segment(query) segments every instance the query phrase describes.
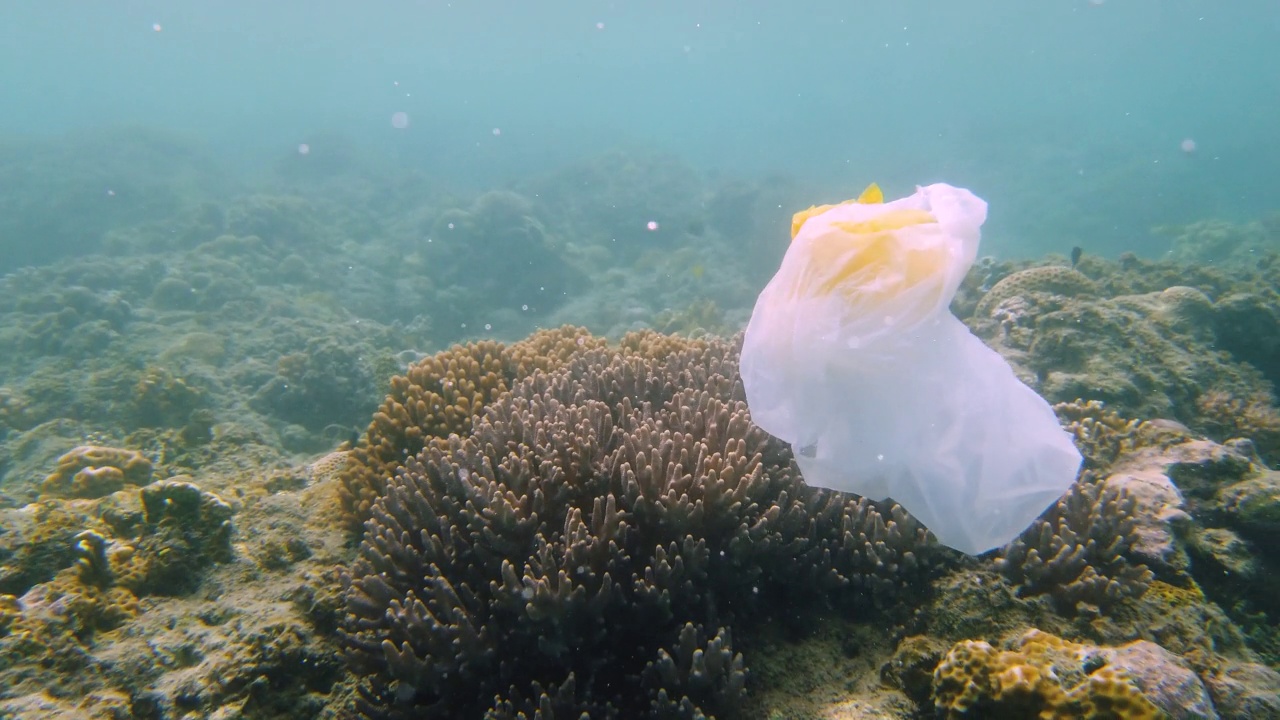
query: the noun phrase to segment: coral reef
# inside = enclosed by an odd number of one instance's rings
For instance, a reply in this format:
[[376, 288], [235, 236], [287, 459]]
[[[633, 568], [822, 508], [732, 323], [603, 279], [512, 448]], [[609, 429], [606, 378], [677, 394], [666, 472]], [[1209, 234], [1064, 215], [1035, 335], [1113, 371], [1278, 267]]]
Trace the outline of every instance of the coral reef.
[[654, 319], [654, 328], [657, 332], [690, 335], [706, 334], [715, 335], [727, 335], [729, 328], [725, 320], [723, 312], [714, 301], [704, 299], [696, 302], [679, 311], [669, 310], [659, 313]]
[[1163, 225], [1153, 229], [1156, 234], [1168, 238], [1170, 242], [1169, 258], [1184, 264], [1252, 264], [1266, 254], [1280, 252], [1280, 231], [1272, 217], [1240, 224], [1218, 219], [1211, 219], [1178, 226]]
[[1118, 648], [1100, 648], [1074, 643], [1034, 629], [1026, 633], [1010, 650], [998, 650], [984, 641], [963, 641], [952, 647], [934, 671], [934, 703], [941, 717], [1021, 717], [1053, 719], [1082, 718], [1199, 718], [1215, 716], [1207, 691], [1198, 677], [1167, 651], [1143, 640]]
[[[881, 680], [910, 699], [920, 714], [934, 710], [924, 675], [940, 667], [940, 640], [962, 644], [988, 660], [1000, 654], [998, 639], [1004, 638], [1006, 651], [1016, 652], [1027, 629], [1036, 628], [1105, 654], [1110, 667], [1124, 668], [1130, 680], [1163, 712], [1174, 717], [1251, 718], [1245, 708], [1265, 709], [1268, 672], [1262, 664], [1275, 662], [1274, 602], [1266, 599], [1270, 558], [1251, 544], [1259, 539], [1235, 511], [1244, 497], [1266, 498], [1266, 473], [1253, 464], [1248, 443], [1222, 445], [1194, 437], [1183, 428], [1156, 421], [1130, 422], [1097, 404], [1076, 402], [1057, 408], [1093, 462], [1076, 487], [1023, 536], [992, 558], [979, 558], [933, 582], [934, 595], [905, 628], [907, 633], [881, 670]], [[949, 685], [943, 702], [992, 701], [991, 693], [1011, 689], [992, 679], [969, 686]], [[1074, 679], [1063, 688], [1039, 687], [1033, 695], [1005, 697], [1028, 716], [1054, 716], [1041, 703], [1047, 692], [1060, 699], [1077, 684]], [[984, 704], [972, 717], [999, 712]], [[1082, 716], [1077, 706], [1060, 716]], [[1164, 679], [1147, 674], [1154, 667]]]
[[[330, 528], [319, 534], [304, 524], [302, 508], [310, 489], [253, 499], [254, 487], [237, 474], [203, 478], [228, 489], [229, 503], [187, 477], [174, 477], [93, 500], [51, 498], [18, 510], [5, 510], [0, 541], [0, 578], [0, 715], [7, 717], [146, 717], [211, 716], [236, 710], [249, 717], [319, 717], [343, 668], [333, 637], [337, 577], [326, 577], [341, 546], [341, 532]], [[261, 569], [250, 561], [274, 543], [286, 543], [296, 557], [296, 577], [281, 585], [278, 574], [268, 583], [261, 574], [292, 569], [262, 558]], [[231, 522], [233, 513], [248, 509], [252, 530], [238, 539]]]
[[1191, 511], [1198, 521], [1189, 534], [1186, 547], [1193, 564], [1192, 570], [1208, 595], [1227, 608], [1245, 631], [1250, 643], [1264, 659], [1275, 662], [1280, 658], [1280, 632], [1275, 621], [1280, 615], [1280, 561], [1265, 549], [1273, 547], [1280, 536], [1280, 473], [1259, 467], [1239, 451], [1227, 450], [1220, 456], [1188, 453], [1168, 468], [1171, 476], [1185, 480], [1179, 485], [1186, 487]]
[[[925, 717], [965, 693], [934, 695], [934, 674], [957, 643], [985, 641], [1024, 675], [1012, 685], [989, 673], [974, 686], [1004, 703], [1054, 698], [1097, 708], [1090, 673], [1170, 713], [1231, 719], [1278, 716], [1277, 475], [1266, 468], [1280, 460], [1280, 260], [1276, 218], [1164, 228], [1163, 259], [1094, 255], [1110, 238], [1016, 237], [1020, 247], [1085, 245], [1078, 262], [984, 258], [975, 264], [952, 308], [1050, 399], [1087, 458], [1083, 480], [1016, 543], [993, 555], [964, 559], [932, 546], [900, 508], [805, 488], [783, 448], [748, 424], [734, 377], [732, 345], [705, 335], [736, 331], [782, 254], [791, 213], [822, 194], [786, 178], [706, 180], [678, 160], [646, 152], [613, 153], [498, 190], [456, 188], [329, 136], [306, 137], [311, 154], [284, 153], [268, 181], [230, 187], [203, 152], [174, 139], [127, 130], [0, 146], [0, 180], [15, 188], [0, 205], [0, 449], [0, 717], [256, 717], [287, 720], [368, 715], [526, 717]], [[1039, 229], [1058, 211], [1027, 197]], [[1031, 627], [1063, 639], [1023, 641]], [[534, 332], [566, 321], [591, 327]], [[1042, 682], [1047, 661], [1062, 683]]]
[[[561, 169], [544, 177], [527, 182], [527, 195], [539, 197], [545, 205], [548, 215], [560, 218], [565, 228], [577, 237], [596, 238], [605, 243], [618, 262], [633, 260], [654, 246], [669, 248], [676, 245], [693, 223], [704, 218], [701, 202], [704, 192], [697, 172], [679, 159], [664, 154], [611, 152]], [[657, 230], [648, 230], [648, 222], [657, 222]], [[593, 188], [589, 196], [580, 192], [583, 187]]]
[[1097, 294], [1097, 286], [1091, 279], [1072, 268], [1051, 265], [1028, 268], [1008, 275], [993, 285], [976, 305], [974, 314], [979, 317], [1003, 317], [1017, 313], [1013, 303], [1004, 308], [1000, 307], [1015, 298], [1026, 298], [1038, 295], [1071, 297]]
[[152, 366], [145, 369], [135, 383], [130, 405], [132, 409], [131, 416], [132, 423], [139, 427], [183, 427], [199, 411], [205, 408], [205, 392], [166, 369]]
[[46, 501], [28, 505], [22, 508], [2, 510], [0, 526], [0, 586], [0, 594], [21, 595], [36, 584], [49, 580], [57, 572], [69, 566], [75, 561], [77, 545], [76, 537], [85, 527], [79, 514], [69, 510], [59, 501]]
[[377, 401], [373, 368], [359, 348], [352, 348], [330, 339], [315, 339], [308, 342], [305, 351], [286, 354], [279, 358], [275, 375], [256, 390], [249, 404], [261, 412], [304, 427], [314, 432], [320, 432], [330, 424], [352, 425]]
[[[373, 499], [359, 560], [351, 567], [345, 625], [355, 670], [371, 681], [365, 688], [365, 714], [456, 716], [549, 704], [615, 715], [621, 707], [650, 706], [657, 717], [733, 713], [741, 690], [742, 661], [731, 651], [728, 622], [740, 632], [773, 608], [828, 603], [889, 607], [926, 574], [936, 553], [921, 530], [897, 506], [883, 511], [865, 501], [804, 488], [785, 446], [750, 425], [736, 372], [736, 346], [720, 341], [682, 341], [643, 333], [626, 339], [619, 348], [585, 350], [555, 370], [533, 373], [488, 404], [463, 434], [424, 442], [418, 454], [400, 462]], [[508, 698], [491, 707], [494, 694]]]
[[1248, 438], [1254, 442], [1260, 455], [1270, 461], [1280, 457], [1280, 410], [1276, 406], [1270, 394], [1259, 394], [1249, 397], [1240, 397], [1217, 389], [1204, 392], [1197, 400], [1197, 409], [1202, 419], [1203, 426], [1215, 437], [1232, 438]]
[[224, 234], [233, 237], [258, 237], [269, 243], [303, 248], [325, 234], [324, 226], [320, 221], [316, 208], [306, 199], [298, 196], [280, 196], [255, 194], [238, 199], [226, 209], [224, 217]]
[[540, 318], [560, 305], [568, 295], [587, 285], [589, 277], [565, 259], [560, 242], [535, 216], [532, 202], [511, 191], [492, 191], [477, 198], [469, 207], [448, 209], [435, 221], [423, 259], [440, 289], [432, 310], [445, 341], [474, 334], [468, 328], [492, 327], [500, 317]]
[[360, 444], [353, 449], [352, 464], [343, 475], [343, 506], [348, 515], [348, 523], [353, 531], [360, 532], [374, 498], [381, 494], [386, 481], [405, 458], [417, 454], [430, 438], [445, 438], [454, 433], [466, 434], [482, 409], [517, 382], [538, 370], [553, 370], [581, 352], [604, 346], [604, 340], [569, 326], [539, 332], [511, 346], [489, 340], [454, 347], [424, 359], [410, 367], [406, 375], [392, 378], [390, 393], [375, 413]]
[[44, 481], [42, 492], [47, 495], [65, 497], [92, 498], [102, 497], [123, 488], [125, 484], [144, 485], [150, 480], [153, 470], [152, 462], [138, 451], [96, 446], [80, 446], [59, 457], [57, 468]]
[[[394, 371], [394, 351], [404, 342], [423, 342], [418, 325], [392, 327], [353, 317], [342, 308], [305, 293], [321, 284], [317, 278], [303, 287], [284, 286], [272, 274], [289, 253], [253, 237], [222, 236], [170, 256], [88, 257], [50, 267], [29, 269], [0, 278], [0, 341], [7, 350], [0, 358], [0, 468], [9, 461], [15, 471], [29, 473], [97, 433], [105, 435], [96, 441], [142, 448], [170, 474], [199, 471], [202, 463], [226, 450], [232, 436], [254, 435], [260, 448], [274, 447], [279, 454], [328, 448], [330, 427], [360, 425], [377, 402], [377, 386]], [[18, 448], [48, 443], [47, 456], [18, 458]], [[331, 262], [320, 252], [310, 263], [317, 269]]]
[[1206, 679], [1216, 709], [1221, 718], [1271, 718], [1280, 717], [1280, 672], [1259, 663], [1231, 663]]
[[1226, 294], [1214, 305], [1213, 324], [1214, 335], [1223, 348], [1239, 359], [1253, 364], [1274, 384], [1280, 384], [1280, 294], [1273, 286], [1237, 291]]
[[0, 275], [22, 265], [55, 262], [62, 258], [94, 252], [104, 234], [122, 226], [146, 222], [183, 212], [226, 187], [228, 180], [211, 154], [176, 134], [142, 128], [115, 128], [94, 130], [39, 139], [33, 136], [0, 141], [0, 185], [9, 189], [0, 200]]
[[968, 321], [974, 332], [1006, 357], [1022, 379], [1051, 401], [1098, 400], [1125, 416], [1179, 421], [1200, 432], [1210, 432], [1223, 426], [1221, 418], [1207, 418], [1203, 409], [1216, 403], [1209, 394], [1234, 398], [1270, 399], [1272, 389], [1265, 373], [1270, 369], [1249, 352], [1259, 344], [1239, 343], [1228, 353], [1217, 338], [1218, 319], [1227, 311], [1201, 288], [1172, 283], [1154, 292], [1146, 289], [1156, 283], [1129, 284], [1142, 294], [1114, 294], [1116, 269], [1099, 261], [1088, 269], [1100, 277], [1097, 281], [1077, 269], [1050, 266], [1034, 267], [1009, 274], [981, 297]]
[[[189, 593], [209, 565], [232, 560], [230, 506], [217, 497], [177, 478], [149, 484], [135, 493], [120, 493], [87, 506], [67, 504], [84, 501], [49, 500], [37, 509], [32, 527], [20, 529], [22, 541], [34, 549], [11, 557], [5, 589], [15, 593], [2, 596], [5, 618], [0, 636], [0, 684], [7, 688], [2, 698], [11, 698], [43, 678], [36, 668], [82, 677], [65, 682], [56, 694], [83, 695], [82, 688], [95, 686], [94, 651], [98, 638], [140, 618], [144, 598]], [[48, 532], [50, 525], [66, 529], [62, 532]], [[102, 452], [76, 454], [103, 456]]]
[[1026, 595], [1049, 593], [1063, 612], [1078, 612], [1082, 603], [1103, 610], [1127, 597], [1141, 596], [1154, 577], [1146, 566], [1129, 562], [1125, 554], [1136, 540], [1135, 500], [1124, 492], [1087, 478], [1080, 482], [1022, 536], [1002, 550], [995, 566]]
[[1125, 418], [1098, 400], [1076, 401], [1055, 403], [1054, 409], [1066, 429], [1073, 434], [1076, 443], [1085, 459], [1085, 467], [1091, 469], [1110, 467], [1122, 455], [1132, 451], [1152, 440], [1151, 436], [1157, 428], [1154, 424]]

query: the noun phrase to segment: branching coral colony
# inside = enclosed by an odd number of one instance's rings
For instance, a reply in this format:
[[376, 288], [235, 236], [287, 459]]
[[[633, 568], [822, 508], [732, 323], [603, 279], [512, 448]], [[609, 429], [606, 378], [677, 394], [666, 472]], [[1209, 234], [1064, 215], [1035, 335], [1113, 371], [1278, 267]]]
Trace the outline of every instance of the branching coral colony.
[[[732, 641], [780, 608], [799, 617], [824, 602], [865, 610], [889, 608], [906, 589], [918, 589], [943, 553], [901, 509], [805, 487], [786, 447], [750, 423], [737, 370], [737, 342], [632, 334], [613, 349], [575, 329], [536, 334], [522, 346], [472, 345], [423, 360], [417, 380], [448, 377], [443, 388], [400, 379], [344, 478], [352, 520], [365, 520], [359, 556], [347, 575], [345, 634], [349, 657], [363, 679], [361, 709], [369, 717], [555, 717], [648, 715], [658, 717], [732, 716], [743, 698], [747, 667]], [[513, 360], [535, 346], [545, 351], [542, 368]], [[447, 402], [454, 412], [411, 414]], [[444, 427], [429, 425], [426, 418], [444, 418]]]

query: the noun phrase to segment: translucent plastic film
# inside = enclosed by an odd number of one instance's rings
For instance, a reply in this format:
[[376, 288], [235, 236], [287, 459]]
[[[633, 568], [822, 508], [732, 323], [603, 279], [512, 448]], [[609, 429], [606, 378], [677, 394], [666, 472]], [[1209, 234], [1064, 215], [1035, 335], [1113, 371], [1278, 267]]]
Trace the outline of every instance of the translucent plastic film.
[[948, 306], [976, 253], [987, 205], [966, 190], [933, 184], [900, 201], [882, 203], [874, 186], [859, 200], [797, 214], [793, 241], [778, 272], [759, 297], [745, 336], [740, 368], [754, 422], [792, 445], [807, 483], [877, 499], [893, 498], [933, 531], [941, 542], [973, 555], [1010, 542], [1073, 483], [1082, 459], [1048, 404], [1016, 377], [1008, 364], [949, 313]]

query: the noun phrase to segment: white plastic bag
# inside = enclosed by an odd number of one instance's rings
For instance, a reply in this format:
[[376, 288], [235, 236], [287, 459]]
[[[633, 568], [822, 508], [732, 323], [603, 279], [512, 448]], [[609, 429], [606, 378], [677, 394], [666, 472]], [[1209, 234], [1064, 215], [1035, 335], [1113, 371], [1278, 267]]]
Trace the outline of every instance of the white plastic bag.
[[779, 270], [759, 297], [745, 335], [740, 367], [753, 420], [768, 432], [790, 443], [807, 484], [855, 493], [878, 501], [891, 497], [927, 526], [941, 543], [974, 555], [1010, 542], [1072, 485], [1082, 458], [1048, 404], [1015, 376], [1011, 368], [949, 312], [948, 305], [976, 255], [987, 204], [966, 190], [939, 184], [920, 188], [912, 196], [884, 204], [874, 184], [858, 201], [810, 209], [795, 216], [792, 242]]

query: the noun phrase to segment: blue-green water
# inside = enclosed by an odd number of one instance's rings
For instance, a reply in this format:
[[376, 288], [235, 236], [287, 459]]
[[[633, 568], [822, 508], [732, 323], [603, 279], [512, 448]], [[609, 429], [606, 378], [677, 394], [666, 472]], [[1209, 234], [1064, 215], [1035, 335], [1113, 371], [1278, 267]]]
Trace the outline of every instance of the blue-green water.
[[[98, 213], [101, 198], [70, 178], [87, 165], [105, 190], [140, 170], [127, 153], [115, 154], [101, 131], [127, 126], [166, 134], [143, 168], [166, 177], [177, 172], [200, 193], [257, 183], [256, 173], [307, 143], [318, 161], [340, 137], [348, 154], [420, 170], [456, 191], [487, 189], [618, 148], [667, 151], [709, 177], [753, 179], [775, 172], [802, 180], [818, 200], [843, 199], [875, 179], [893, 195], [934, 180], [970, 187], [993, 204], [984, 249], [1002, 254], [1033, 255], [1078, 245], [1103, 255], [1133, 249], [1156, 255], [1164, 248], [1149, 227], [1212, 217], [1249, 220], [1274, 207], [1280, 171], [1280, 6], [1270, 0], [1138, 0], [954, 3], [924, 2], [392, 2], [351, 5], [286, 2], [6, 3], [0, 10], [0, 157], [5, 217], [0, 220], [0, 265], [50, 260], [52, 253], [14, 249], [41, 241], [38, 214], [54, 208], [65, 217], [59, 233], [75, 232], [66, 215]], [[212, 159], [207, 178], [191, 178], [186, 145]], [[102, 226], [87, 221], [83, 244], [94, 247]], [[408, 128], [391, 126], [397, 112], [407, 113]], [[23, 154], [29, 145], [47, 146], [45, 154]]]
[[[1131, 711], [1237, 720], [1280, 714], [1280, 403], [1280, 4], [1276, 0], [502, 1], [329, 3], [297, 0], [0, 1], [0, 718], [662, 718], [963, 717], [1082, 716], [1127, 694]], [[867, 202], [809, 212], [793, 243], [793, 212], [861, 195]]]

